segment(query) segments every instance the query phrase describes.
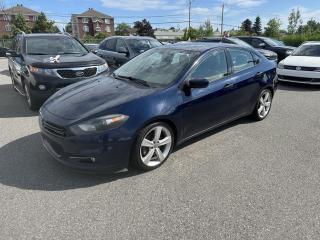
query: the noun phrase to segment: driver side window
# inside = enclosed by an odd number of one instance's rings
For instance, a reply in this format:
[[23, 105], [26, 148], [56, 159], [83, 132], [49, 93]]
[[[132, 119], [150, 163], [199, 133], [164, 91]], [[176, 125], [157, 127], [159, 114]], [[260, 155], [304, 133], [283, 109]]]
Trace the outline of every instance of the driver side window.
[[224, 78], [224, 77], [228, 75], [228, 66], [225, 53], [223, 50], [216, 50], [212, 52], [201, 61], [198, 65], [192, 72], [189, 77], [189, 79], [205, 79], [209, 81], [210, 82], [216, 81]]
[[264, 42], [262, 40], [253, 38], [252, 41], [252, 46], [255, 48], [261, 48], [260, 44], [263, 44]]

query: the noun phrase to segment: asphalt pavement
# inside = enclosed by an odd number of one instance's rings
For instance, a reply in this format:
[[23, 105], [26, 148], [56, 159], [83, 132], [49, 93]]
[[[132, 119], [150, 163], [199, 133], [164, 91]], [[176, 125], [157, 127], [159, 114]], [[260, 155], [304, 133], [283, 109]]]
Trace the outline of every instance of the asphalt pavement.
[[46, 152], [41, 144], [37, 119], [37, 113], [29, 111], [22, 96], [13, 91], [8, 73], [6, 59], [1, 58], [0, 63], [0, 239], [180, 239], [280, 239], [320, 239], [320, 88], [291, 85], [280, 85], [275, 97], [270, 116], [265, 121], [255, 122], [249, 119], [242, 119], [190, 141], [176, 151], [162, 167], [154, 171], [142, 174], [134, 171], [117, 174], [88, 174], [76, 172], [65, 167], [54, 161]]

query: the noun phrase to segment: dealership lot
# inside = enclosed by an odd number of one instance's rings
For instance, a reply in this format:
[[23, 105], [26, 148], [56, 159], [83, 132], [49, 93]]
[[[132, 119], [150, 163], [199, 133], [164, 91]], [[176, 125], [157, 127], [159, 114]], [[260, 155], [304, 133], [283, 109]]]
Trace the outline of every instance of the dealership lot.
[[115, 175], [91, 174], [78, 173], [64, 167], [57, 163], [46, 153], [41, 144], [37, 119], [37, 114], [28, 110], [24, 99], [13, 91], [8, 74], [6, 59], [0, 59], [0, 232], [3, 239], [159, 239], [318, 239], [320, 235], [320, 209], [319, 205], [320, 191], [320, 152], [319, 148], [320, 134], [320, 88], [291, 85], [281, 85], [276, 95], [271, 115], [264, 121], [259, 122], [243, 119], [189, 142], [182, 148], [178, 149], [162, 167], [152, 172], [140, 174], [134, 171]]

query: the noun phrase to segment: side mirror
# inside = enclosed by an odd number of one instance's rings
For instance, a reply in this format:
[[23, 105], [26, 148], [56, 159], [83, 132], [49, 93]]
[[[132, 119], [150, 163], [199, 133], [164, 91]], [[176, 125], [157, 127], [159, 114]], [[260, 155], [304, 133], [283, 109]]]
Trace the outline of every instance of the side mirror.
[[259, 46], [259, 48], [265, 48], [266, 46], [266, 44], [265, 43], [261, 43], [257, 46]]
[[191, 79], [191, 81], [190, 79], [188, 83], [187, 83], [189, 88], [191, 89], [196, 88], [204, 88], [208, 87], [209, 83], [210, 82], [206, 79]]
[[97, 54], [99, 52], [96, 50], [91, 50], [92, 53]]
[[128, 55], [129, 52], [128, 49], [127, 49], [124, 47], [119, 47], [117, 50], [118, 53], [122, 53], [123, 54]]
[[13, 50], [9, 50], [7, 51], [6, 52], [6, 57], [18, 57], [21, 55], [17, 53]]

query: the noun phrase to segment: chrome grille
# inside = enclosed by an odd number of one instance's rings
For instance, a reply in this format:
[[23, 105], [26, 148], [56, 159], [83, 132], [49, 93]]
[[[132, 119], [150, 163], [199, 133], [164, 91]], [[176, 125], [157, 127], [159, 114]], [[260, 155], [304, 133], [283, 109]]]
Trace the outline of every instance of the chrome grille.
[[63, 78], [69, 79], [74, 78], [80, 78], [91, 77], [95, 75], [96, 75], [97, 71], [97, 67], [89, 67], [91, 68], [75, 69], [65, 69], [57, 70], [57, 73]]

